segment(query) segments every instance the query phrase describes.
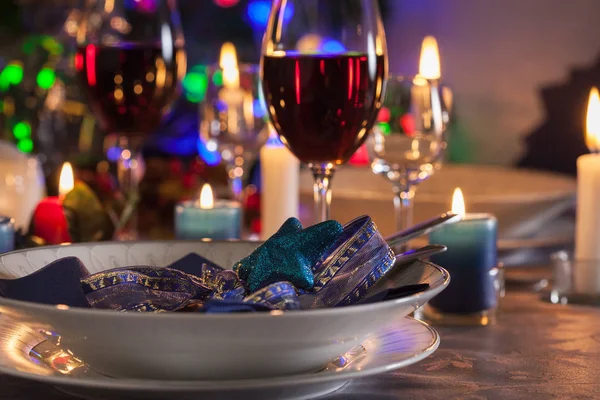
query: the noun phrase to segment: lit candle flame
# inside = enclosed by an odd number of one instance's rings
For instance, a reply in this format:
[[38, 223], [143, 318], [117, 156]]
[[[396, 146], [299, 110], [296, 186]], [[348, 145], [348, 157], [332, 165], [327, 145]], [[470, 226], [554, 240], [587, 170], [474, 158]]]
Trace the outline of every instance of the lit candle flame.
[[466, 212], [464, 198], [462, 191], [458, 186], [454, 191], [452, 201], [452, 206], [451, 211], [455, 214], [461, 215], [461, 217], [464, 217]]
[[597, 88], [593, 87], [590, 92], [587, 110], [586, 121], [586, 134], [585, 136], [586, 144], [590, 151], [595, 153], [600, 152], [600, 94]]
[[72, 167], [69, 162], [65, 162], [62, 167], [60, 176], [59, 181], [59, 197], [63, 197], [74, 188], [74, 175]]
[[239, 88], [239, 71], [238, 66], [237, 55], [235, 47], [231, 42], [227, 42], [222, 45], [221, 50], [219, 64], [223, 71], [223, 83], [225, 87], [230, 88]]
[[441, 75], [440, 60], [437, 41], [434, 36], [426, 36], [422, 43], [419, 67], [419, 75], [424, 78], [434, 80], [440, 79]]
[[213, 192], [210, 184], [207, 183], [203, 185], [200, 196], [199, 202], [200, 208], [205, 209], [212, 209], [214, 206]]

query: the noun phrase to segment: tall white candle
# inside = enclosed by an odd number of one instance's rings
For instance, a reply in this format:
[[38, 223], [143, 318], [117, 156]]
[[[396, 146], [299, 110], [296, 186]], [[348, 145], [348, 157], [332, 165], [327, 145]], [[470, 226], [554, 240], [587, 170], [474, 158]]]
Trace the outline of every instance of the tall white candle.
[[575, 291], [582, 293], [600, 293], [600, 155], [596, 153], [600, 150], [600, 96], [597, 88], [593, 88], [590, 93], [587, 112], [586, 125], [586, 144], [592, 153], [579, 157], [577, 161], [577, 178], [578, 182], [577, 197], [577, 216], [575, 249], [574, 286]]
[[261, 177], [261, 237], [264, 241], [277, 231], [286, 219], [293, 217], [298, 217], [299, 197], [299, 161], [286, 147], [282, 145], [276, 137], [271, 137], [260, 153]]

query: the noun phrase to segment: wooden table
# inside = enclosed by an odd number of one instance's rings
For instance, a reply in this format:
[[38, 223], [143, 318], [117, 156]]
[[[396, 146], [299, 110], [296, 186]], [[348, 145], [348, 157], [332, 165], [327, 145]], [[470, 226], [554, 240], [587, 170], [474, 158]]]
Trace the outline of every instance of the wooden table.
[[[600, 308], [553, 305], [542, 302], [529, 286], [510, 290], [503, 301], [496, 325], [488, 327], [438, 327], [442, 344], [434, 355], [413, 366], [380, 376], [354, 381], [339, 392], [325, 399], [333, 400], [442, 399], [547, 399], [551, 398], [568, 399], [600, 399]], [[0, 375], [0, 399], [31, 400], [69, 400], [74, 398], [62, 394], [45, 385]]]

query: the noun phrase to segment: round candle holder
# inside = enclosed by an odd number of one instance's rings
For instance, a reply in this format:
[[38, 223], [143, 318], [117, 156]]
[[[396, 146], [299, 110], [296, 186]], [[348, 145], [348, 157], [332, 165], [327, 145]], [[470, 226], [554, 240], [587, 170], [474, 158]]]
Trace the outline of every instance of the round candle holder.
[[14, 219], [4, 216], [0, 216], [0, 253], [8, 252], [14, 250], [15, 240], [15, 229], [14, 227], [15, 223]]
[[[464, 288], [445, 293], [446, 297], [451, 296], [452, 300], [448, 301], [444, 297], [435, 298], [421, 308], [415, 311], [415, 318], [425, 321], [434, 325], [457, 326], [484, 326], [495, 324], [497, 311], [500, 300], [505, 295], [504, 276], [504, 269], [502, 263], [497, 266], [487, 271], [487, 277], [489, 280], [489, 287], [487, 287], [487, 301], [481, 302], [481, 293], [474, 293]], [[485, 308], [478, 310], [472, 310], [482, 305]]]
[[208, 239], [218, 240], [237, 239], [241, 239], [241, 223], [242, 219], [241, 210], [241, 206], [237, 201], [217, 200], [212, 208], [201, 208], [196, 201], [186, 201], [177, 204], [175, 208], [175, 230], [177, 239], [191, 240]]
[[589, 260], [583, 261], [574, 259], [573, 255], [569, 252], [565, 251], [559, 251], [551, 255], [552, 271], [552, 284], [549, 290], [544, 291], [541, 296], [542, 300], [555, 304], [563, 304], [580, 305], [600, 307], [600, 292], [596, 293], [588, 293], [578, 292], [575, 287], [574, 272], [578, 267], [592, 268], [600, 272], [600, 260]]

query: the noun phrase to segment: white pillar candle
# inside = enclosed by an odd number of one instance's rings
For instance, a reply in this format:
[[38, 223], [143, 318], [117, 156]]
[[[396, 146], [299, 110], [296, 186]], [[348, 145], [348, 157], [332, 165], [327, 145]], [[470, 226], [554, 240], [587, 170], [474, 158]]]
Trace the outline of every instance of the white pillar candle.
[[299, 197], [299, 161], [286, 147], [282, 145], [276, 137], [271, 137], [260, 152], [261, 178], [261, 239], [266, 240], [278, 230], [285, 220], [291, 217], [298, 217]]
[[[575, 249], [574, 286], [575, 291], [581, 293], [600, 293], [600, 154], [586, 154], [577, 159], [577, 179], [578, 183], [577, 196], [577, 216]], [[589, 149], [593, 152], [600, 150], [600, 97], [597, 89], [593, 88], [590, 94], [587, 112], [586, 125], [586, 142]]]

